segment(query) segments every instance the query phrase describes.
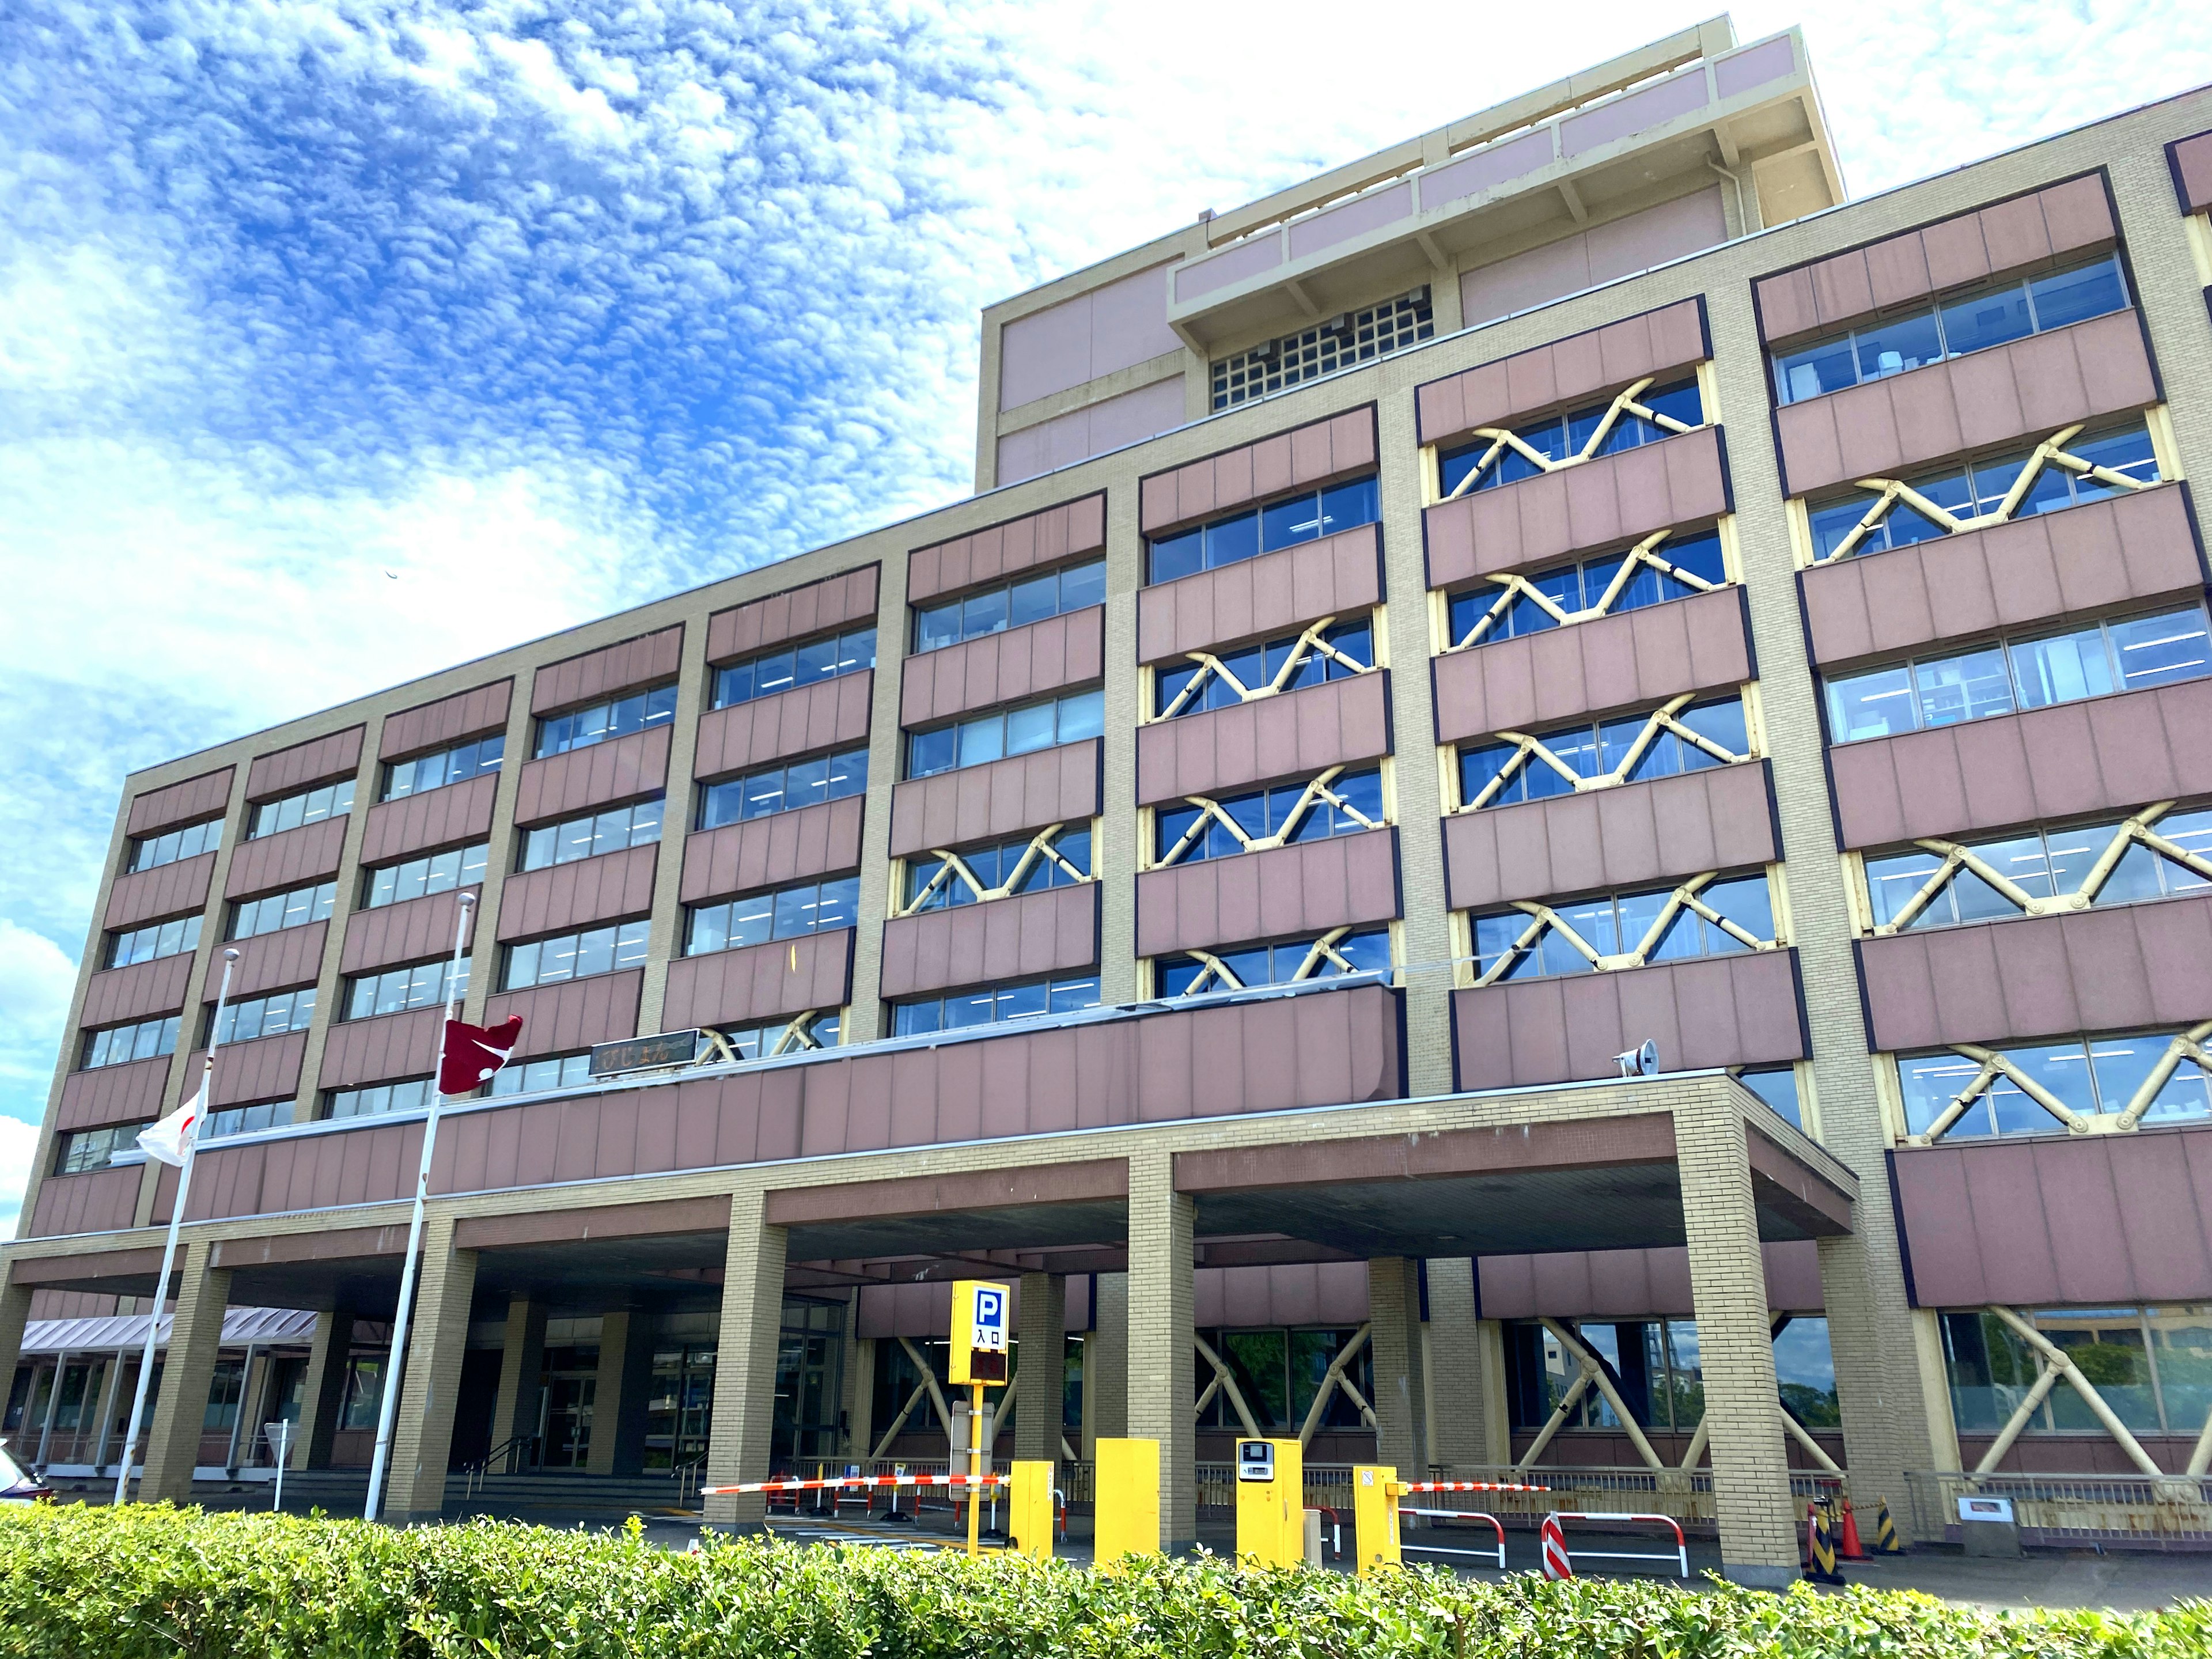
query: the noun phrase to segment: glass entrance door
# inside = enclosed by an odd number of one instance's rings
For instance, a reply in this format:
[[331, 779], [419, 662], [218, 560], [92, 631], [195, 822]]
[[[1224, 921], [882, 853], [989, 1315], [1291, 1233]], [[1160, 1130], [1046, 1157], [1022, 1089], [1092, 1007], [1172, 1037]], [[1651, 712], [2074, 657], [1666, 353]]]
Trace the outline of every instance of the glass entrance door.
[[587, 1464], [591, 1443], [599, 1358], [597, 1347], [574, 1346], [546, 1350], [546, 1381], [542, 1395], [539, 1465], [547, 1468], [582, 1468]]
[[708, 1446], [714, 1381], [715, 1346], [696, 1345], [656, 1350], [648, 1406], [644, 1468], [664, 1470], [695, 1462], [704, 1456]]
[[790, 1298], [784, 1303], [775, 1388], [772, 1449], [773, 1466], [784, 1468], [837, 1459], [843, 1449], [841, 1419], [843, 1304]]

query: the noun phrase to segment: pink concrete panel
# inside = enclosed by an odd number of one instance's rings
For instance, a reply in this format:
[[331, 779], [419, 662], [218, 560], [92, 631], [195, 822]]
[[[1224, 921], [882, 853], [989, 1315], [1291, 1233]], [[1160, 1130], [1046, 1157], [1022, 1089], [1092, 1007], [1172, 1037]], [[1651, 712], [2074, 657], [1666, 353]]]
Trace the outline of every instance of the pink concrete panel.
[[2066, 425], [2147, 406], [2159, 397], [2137, 313], [2127, 310], [1778, 409], [1776, 415], [1788, 491], [1798, 495], [1863, 477], [1904, 477], [1913, 468], [1972, 448], [2045, 436]]
[[1794, 74], [1796, 69], [1793, 40], [1784, 33], [1717, 59], [1714, 64], [1715, 87], [1718, 96], [1724, 100]]
[[854, 930], [848, 927], [820, 932], [790, 940], [681, 958], [671, 963], [661, 1019], [662, 1029], [674, 1031], [698, 1026], [743, 1025], [843, 1006], [848, 1000]]
[[65, 1076], [56, 1119], [57, 1130], [68, 1131], [153, 1119], [161, 1115], [170, 1060], [167, 1056], [86, 1071], [72, 1071]]
[[220, 815], [228, 805], [234, 769], [228, 767], [133, 797], [125, 833], [135, 837]]
[[1437, 739], [1449, 743], [1508, 730], [1528, 731], [1587, 714], [1650, 708], [1682, 692], [1717, 692], [1740, 686], [1753, 678], [1741, 590], [1731, 587], [1563, 628], [1482, 645], [1433, 659]]
[[1098, 815], [1101, 799], [1101, 739], [1088, 740], [899, 784], [893, 788], [889, 852], [893, 858], [987, 841], [1061, 823], [1079, 822]]
[[2212, 1130], [2197, 1127], [2147, 1130], [2128, 1135], [1949, 1143], [1927, 1148], [1901, 1148], [1893, 1154], [1893, 1176], [1911, 1261], [1917, 1304], [1924, 1307], [1975, 1306], [1998, 1300], [2017, 1305], [2123, 1304], [2201, 1297], [2212, 1279]]
[[2206, 577], [2181, 489], [2166, 487], [1879, 553], [1826, 562], [1803, 572], [1801, 579], [1815, 661], [1839, 662], [2142, 599], [2202, 590]]
[[1560, 124], [1562, 155], [1572, 157], [1705, 107], [1709, 98], [1703, 66], [1698, 64], [1643, 90], [1625, 94]]
[[687, 904], [855, 869], [858, 866], [865, 798], [849, 798], [693, 834], [685, 838], [680, 894]]
[[239, 843], [233, 853], [225, 883], [225, 896], [232, 898], [277, 892], [322, 881], [335, 873], [340, 866], [349, 818], [341, 815]]
[[2115, 809], [2131, 811], [2148, 802], [2212, 793], [2212, 762], [2200, 737], [2212, 724], [2212, 682], [2197, 681], [1836, 747], [1829, 754], [1844, 848], [1854, 848]]
[[1396, 830], [1393, 829], [1295, 844], [1271, 850], [1146, 871], [1137, 878], [1137, 954], [1141, 957], [1274, 939], [1316, 935], [1334, 927], [1387, 922], [1401, 915]]
[[1474, 429], [1513, 425], [1520, 417], [1614, 392], [1648, 376], [1665, 380], [1683, 373], [1710, 356], [1701, 300], [1695, 298], [1628, 318], [1428, 383], [1416, 389], [1416, 406], [1420, 443], [1449, 442]]
[[1048, 473], [1172, 429], [1184, 424], [1184, 380], [1179, 374], [1022, 428], [998, 438], [996, 481], [1000, 487]]
[[387, 716], [383, 725], [379, 744], [379, 757], [388, 762], [447, 746], [473, 737], [502, 730], [507, 722], [514, 683], [510, 678]]
[[434, 1069], [441, 1013], [438, 1007], [427, 1007], [395, 1014], [355, 1020], [335, 1019], [329, 1028], [317, 1086], [327, 1090], [426, 1075]]
[[908, 997], [957, 988], [1015, 981], [1091, 967], [1097, 962], [1098, 884], [1091, 883], [891, 919], [884, 927], [881, 991], [886, 999]]
[[[1679, 1246], [1530, 1255], [1486, 1255], [1478, 1260], [1480, 1316], [1486, 1319], [1555, 1318], [1598, 1321], [1695, 1316], [1686, 1249]], [[1825, 1308], [1816, 1242], [1799, 1239], [1761, 1245], [1768, 1305], [1772, 1310], [1817, 1314]]]
[[879, 566], [872, 564], [713, 614], [708, 623], [708, 661], [717, 664], [737, 659], [787, 641], [872, 620], [877, 611]]
[[[224, 1044], [219, 1054], [210, 1097], [212, 1105], [222, 1107], [284, 1098], [297, 1093], [308, 1033], [301, 1030], [280, 1035]], [[195, 1089], [204, 1069], [204, 1052], [196, 1049], [188, 1055], [177, 1101]]]
[[1388, 672], [1377, 672], [1142, 726], [1137, 731], [1139, 804], [1151, 805], [1195, 794], [1210, 795], [1271, 780], [1310, 777], [1327, 767], [1376, 759], [1391, 750]]
[[497, 922], [497, 936], [502, 941], [531, 938], [620, 919], [638, 917], [650, 914], [659, 846], [649, 844], [510, 876], [502, 886]]
[[1470, 327], [1541, 305], [1596, 285], [1717, 246], [1727, 238], [1720, 191], [1717, 185], [1641, 210], [1586, 232], [1578, 232], [1462, 273], [1462, 314]]
[[2183, 898], [2043, 918], [2021, 918], [1971, 926], [1916, 930], [1860, 944], [1873, 1047], [1903, 1051], [1960, 1042], [1997, 1043], [2091, 1031], [2188, 1025], [2212, 1014], [2212, 898]]
[[701, 717], [693, 776], [702, 778], [720, 776], [782, 758], [864, 743], [870, 726], [874, 672], [864, 671], [709, 712]]
[[109, 930], [128, 928], [149, 920], [171, 918], [205, 908], [216, 854], [210, 852], [137, 872], [117, 876], [111, 887], [101, 924]]
[[1080, 610], [905, 659], [902, 665], [901, 723], [912, 727], [1099, 679], [1103, 672], [1103, 605]]
[[142, 1182], [142, 1170], [134, 1167], [48, 1177], [40, 1183], [37, 1201], [23, 1236], [39, 1237], [118, 1231], [132, 1226]]
[[1480, 194], [1550, 164], [1555, 158], [1555, 130], [1546, 128], [1480, 149], [1457, 161], [1424, 171], [1419, 178], [1421, 209], [1425, 212]]
[[1280, 230], [1271, 227], [1248, 240], [1182, 264], [1172, 275], [1176, 300], [1182, 304], [1279, 266], [1283, 255]]
[[908, 603], [917, 605], [939, 595], [1001, 580], [1029, 569], [1046, 567], [1097, 552], [1104, 547], [1104, 499], [1102, 493], [981, 530], [963, 538], [915, 550], [908, 557]]
[[1001, 332], [1000, 407], [1008, 410], [1180, 349], [1181, 342], [1166, 323], [1169, 266], [1157, 265], [1006, 323]]
[[1290, 259], [1296, 260], [1325, 250], [1407, 219], [1413, 211], [1411, 181], [1401, 181], [1294, 222], [1288, 228]]
[[638, 1013], [644, 970], [632, 969], [494, 995], [486, 1005], [485, 1023], [494, 1025], [519, 1014], [526, 1022], [515, 1051], [516, 1058], [574, 1052], [596, 1044], [637, 1036]]
[[1215, 1328], [1358, 1326], [1369, 1317], [1368, 1265], [1362, 1261], [1194, 1269], [1194, 1326], [1201, 1330]]
[[191, 952], [180, 954], [94, 973], [88, 981], [79, 1024], [90, 1030], [176, 1012], [184, 1008], [186, 986], [196, 958]]
[[1778, 859], [1768, 764], [1759, 762], [1457, 815], [1444, 819], [1449, 907], [1478, 908], [1577, 892], [1630, 889], [1709, 871], [1749, 868]]
[[458, 900], [462, 892], [477, 893], [481, 890], [473, 885], [374, 908], [356, 910], [348, 919], [341, 957], [341, 973], [351, 975], [434, 957], [451, 950], [456, 929]]
[[541, 667], [534, 676], [531, 708], [534, 714], [544, 714], [617, 696], [674, 678], [680, 666], [683, 629], [678, 625]]
[[1760, 280], [1753, 285], [1767, 340], [1779, 341], [1817, 329], [1840, 327], [1872, 313], [1995, 276], [2015, 273], [2045, 259], [2112, 242], [2117, 234], [2103, 180], [2091, 173]]
[[354, 774], [357, 770], [366, 728], [358, 726], [256, 758], [250, 767], [246, 798], [254, 801], [276, 798]]
[[1141, 528], [1147, 536], [1239, 508], [1267, 497], [1374, 470], [1377, 460], [1374, 407], [1369, 404], [1143, 479], [1140, 497]]
[[1429, 586], [1449, 586], [1643, 538], [1656, 531], [1708, 523], [1731, 508], [1729, 483], [1718, 428], [1707, 428], [1557, 471], [1482, 490], [1424, 509]]
[[[328, 927], [327, 921], [315, 921], [237, 941], [231, 946], [240, 953], [231, 981], [231, 996], [234, 1000], [276, 990], [313, 986], [319, 976]], [[212, 1005], [221, 990], [222, 964], [220, 959], [211, 962], [202, 985], [202, 1002]]]
[[1670, 963], [1601, 974], [1518, 980], [1452, 994], [1458, 1087], [1470, 1091], [1604, 1078], [1616, 1074], [1613, 1056], [1647, 1039], [1657, 1042], [1665, 1070], [1778, 1063], [1802, 1058], [1809, 1052], [1799, 1002], [1794, 950], [1781, 950]]
[[2176, 142], [2168, 146], [2168, 155], [2181, 210], [2185, 216], [2212, 210], [2212, 132], [2203, 132]]
[[539, 823], [665, 789], [673, 728], [661, 725], [585, 748], [530, 761], [523, 766], [518, 782], [514, 817], [517, 824]]
[[1382, 600], [1380, 526], [1368, 526], [1220, 568], [1142, 588], [1138, 594], [1138, 654], [1140, 661], [1153, 662], [1257, 636], [1297, 631], [1324, 617], [1350, 618], [1371, 610]]
[[364, 867], [404, 860], [418, 854], [483, 840], [489, 835], [499, 780], [496, 774], [483, 774], [468, 781], [369, 806], [359, 858]]

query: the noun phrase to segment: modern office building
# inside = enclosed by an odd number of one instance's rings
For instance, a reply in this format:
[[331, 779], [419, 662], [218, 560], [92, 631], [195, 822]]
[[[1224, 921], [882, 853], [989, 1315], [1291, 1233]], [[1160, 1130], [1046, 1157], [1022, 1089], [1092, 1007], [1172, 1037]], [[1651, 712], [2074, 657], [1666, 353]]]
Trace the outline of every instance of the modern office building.
[[430, 1514], [461, 1465], [732, 1481], [787, 1465], [940, 1457], [945, 1280], [994, 1274], [1018, 1285], [1017, 1385], [1000, 1452], [1082, 1465], [1098, 1435], [1158, 1440], [1166, 1537], [1188, 1540], [1237, 1432], [1303, 1434], [1312, 1465], [1609, 1470], [1717, 1532], [1733, 1572], [1794, 1577], [1798, 1504], [1831, 1471], [1926, 1530], [1956, 1472], [2069, 1474], [2088, 1528], [2203, 1536], [2212, 1427], [2212, 654], [2191, 469], [2212, 459], [2212, 92], [2159, 102], [1884, 194], [1847, 202], [1799, 33], [1739, 45], [1723, 18], [993, 307], [983, 314], [976, 495], [957, 504], [148, 769], [127, 780], [0, 1316], [14, 1444], [67, 1467], [111, 1466], [175, 1175], [111, 1158], [197, 1084], [227, 947], [238, 951], [143, 1477], [149, 1496], [258, 1460], [264, 1423], [294, 1421], [305, 1468], [367, 1462], [459, 896], [476, 893], [464, 1017], [526, 1020], [515, 1064], [441, 1120], [391, 1508]]

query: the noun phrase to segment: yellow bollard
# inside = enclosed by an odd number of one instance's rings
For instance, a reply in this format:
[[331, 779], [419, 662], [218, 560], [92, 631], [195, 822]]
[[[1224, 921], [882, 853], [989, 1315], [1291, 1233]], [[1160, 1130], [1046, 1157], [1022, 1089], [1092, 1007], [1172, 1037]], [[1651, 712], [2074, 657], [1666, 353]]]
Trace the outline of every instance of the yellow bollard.
[[1394, 1466], [1356, 1466], [1353, 1472], [1357, 1573], [1361, 1576], [1401, 1565], [1398, 1484]]
[[1159, 1443], [1156, 1440], [1099, 1438], [1096, 1443], [1094, 1547], [1094, 1565], [1108, 1569], [1127, 1554], [1158, 1556], [1162, 1552], [1159, 1492]]
[[1237, 1553], [1238, 1559], [1266, 1566], [1292, 1566], [1305, 1561], [1305, 1531], [1301, 1444], [1296, 1440], [1239, 1440], [1237, 1443]]
[[1010, 1495], [1008, 1526], [1009, 1550], [1034, 1559], [1048, 1560], [1053, 1558], [1054, 1516], [1052, 1464], [1050, 1461], [1016, 1461], [1010, 1465]]

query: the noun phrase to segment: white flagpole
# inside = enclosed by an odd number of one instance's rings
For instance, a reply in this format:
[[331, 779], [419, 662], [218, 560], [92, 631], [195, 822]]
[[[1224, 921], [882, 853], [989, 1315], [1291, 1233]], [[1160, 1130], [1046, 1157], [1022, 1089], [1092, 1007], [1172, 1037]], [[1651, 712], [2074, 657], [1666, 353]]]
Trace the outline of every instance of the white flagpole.
[[[123, 1447], [114, 1502], [118, 1507], [128, 1501], [128, 1488], [137, 1440], [143, 1419], [156, 1352], [159, 1321], [166, 1299], [185, 1210], [201, 1124], [195, 1123], [185, 1149], [169, 1229], [153, 1299], [128, 1430]], [[214, 1061], [222, 1035], [222, 1019], [234, 969], [241, 953], [233, 947], [225, 951], [223, 972], [204, 1058], [201, 1087], [203, 1096], [210, 1094]], [[200, 1122], [204, 1122], [209, 1103], [203, 1097]]]
[[455, 991], [475, 896], [465, 892], [459, 896], [454, 950], [447, 980], [447, 999], [440, 1028], [436, 1067], [422, 1141], [408, 1242], [380, 1409], [378, 1430], [368, 1481], [363, 1516], [372, 1522], [379, 1517], [402, 1375], [434, 1145], [442, 1100], [441, 1084], [446, 1053], [447, 1024], [457, 1017]]

